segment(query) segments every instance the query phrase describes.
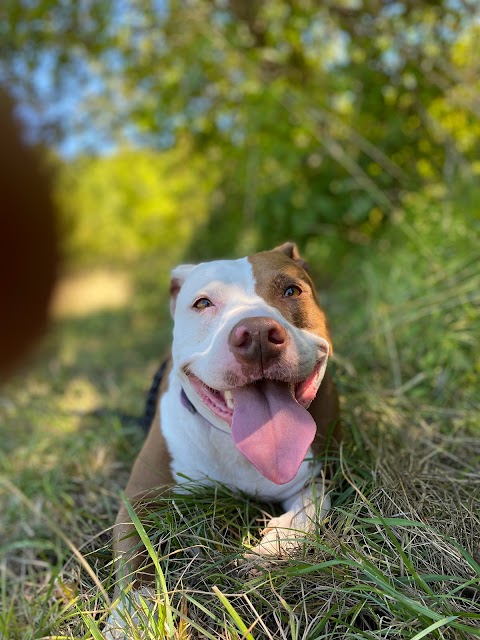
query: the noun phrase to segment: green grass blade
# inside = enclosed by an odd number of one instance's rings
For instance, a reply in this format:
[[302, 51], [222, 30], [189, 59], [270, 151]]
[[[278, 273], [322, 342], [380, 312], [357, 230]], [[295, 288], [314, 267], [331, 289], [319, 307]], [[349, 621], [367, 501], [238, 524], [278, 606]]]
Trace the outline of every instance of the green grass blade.
[[428, 635], [428, 634], [437, 629], [448, 624], [458, 618], [458, 616], [451, 616], [440, 619], [431, 625], [414, 636], [411, 640], [420, 640]]
[[217, 586], [213, 586], [213, 591], [219, 599], [226, 610], [241, 633], [242, 633], [245, 640], [254, 640], [253, 635], [249, 632], [248, 628], [243, 621], [235, 609], [225, 596], [220, 590]]
[[85, 611], [80, 608], [81, 607], [76, 606], [76, 608], [81, 617], [88, 629], [92, 636], [94, 640], [104, 640], [104, 636], [99, 629], [98, 626], [91, 616]]
[[160, 584], [160, 588], [164, 599], [164, 606], [166, 619], [167, 637], [174, 637], [175, 630], [169, 594], [164, 574], [162, 569], [156, 552], [144, 528], [130, 502], [123, 495], [123, 502], [141, 540], [147, 550], [156, 570], [156, 576]]

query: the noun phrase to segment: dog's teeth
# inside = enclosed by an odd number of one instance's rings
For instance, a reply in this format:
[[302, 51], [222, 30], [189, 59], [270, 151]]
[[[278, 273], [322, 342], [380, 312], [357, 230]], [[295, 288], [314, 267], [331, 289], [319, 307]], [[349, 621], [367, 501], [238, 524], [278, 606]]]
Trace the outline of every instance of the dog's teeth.
[[224, 392], [225, 401], [229, 409], [233, 409], [234, 406], [233, 395], [231, 390], [228, 390]]

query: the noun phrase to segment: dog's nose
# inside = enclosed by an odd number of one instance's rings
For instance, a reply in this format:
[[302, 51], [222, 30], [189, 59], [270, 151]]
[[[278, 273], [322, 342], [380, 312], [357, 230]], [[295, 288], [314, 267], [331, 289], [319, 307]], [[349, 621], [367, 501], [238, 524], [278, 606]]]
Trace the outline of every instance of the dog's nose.
[[239, 321], [232, 329], [229, 336], [229, 344], [230, 348], [237, 360], [247, 363], [260, 362], [263, 367], [267, 366], [271, 361], [275, 359], [283, 352], [287, 345], [287, 331], [282, 325], [272, 318], [266, 317], [251, 317]]

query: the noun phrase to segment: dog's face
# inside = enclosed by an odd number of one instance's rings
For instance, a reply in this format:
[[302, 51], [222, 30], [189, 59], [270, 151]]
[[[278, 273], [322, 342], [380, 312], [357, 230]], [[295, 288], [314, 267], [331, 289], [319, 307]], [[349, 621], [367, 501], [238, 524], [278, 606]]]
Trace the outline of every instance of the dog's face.
[[288, 244], [271, 251], [263, 252], [244, 259], [180, 266], [172, 272], [172, 309], [174, 316], [173, 367], [180, 377], [184, 392], [200, 414], [217, 427], [231, 432], [235, 444], [262, 474], [278, 484], [283, 484], [293, 478], [315, 434], [315, 424], [306, 409], [314, 398], [324, 375], [328, 356], [331, 348], [324, 314], [318, 304], [313, 285], [293, 245]]

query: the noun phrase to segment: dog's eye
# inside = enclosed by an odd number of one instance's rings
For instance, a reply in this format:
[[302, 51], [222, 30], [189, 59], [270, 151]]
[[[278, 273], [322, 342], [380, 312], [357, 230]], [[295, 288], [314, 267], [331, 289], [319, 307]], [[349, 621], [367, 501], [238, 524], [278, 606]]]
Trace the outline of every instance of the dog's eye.
[[204, 297], [197, 300], [193, 305], [194, 308], [201, 310], [203, 310], [209, 307], [213, 306], [213, 304], [208, 298]]
[[285, 289], [284, 294], [283, 292], [283, 297], [287, 298], [288, 297], [297, 297], [301, 295], [302, 291], [302, 290], [299, 286], [295, 285], [291, 285]]

